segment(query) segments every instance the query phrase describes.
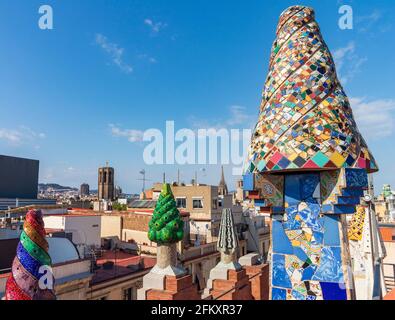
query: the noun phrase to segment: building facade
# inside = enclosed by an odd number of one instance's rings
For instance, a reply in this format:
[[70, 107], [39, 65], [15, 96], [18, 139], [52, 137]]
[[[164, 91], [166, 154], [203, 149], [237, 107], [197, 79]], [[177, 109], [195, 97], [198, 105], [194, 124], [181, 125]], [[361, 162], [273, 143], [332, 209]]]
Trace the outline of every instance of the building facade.
[[114, 173], [114, 168], [109, 167], [107, 166], [108, 167], [99, 168], [98, 171], [98, 199], [101, 200], [113, 200], [115, 197]]
[[10, 198], [33, 199], [37, 199], [38, 189], [39, 163], [40, 161], [0, 155], [0, 198]]

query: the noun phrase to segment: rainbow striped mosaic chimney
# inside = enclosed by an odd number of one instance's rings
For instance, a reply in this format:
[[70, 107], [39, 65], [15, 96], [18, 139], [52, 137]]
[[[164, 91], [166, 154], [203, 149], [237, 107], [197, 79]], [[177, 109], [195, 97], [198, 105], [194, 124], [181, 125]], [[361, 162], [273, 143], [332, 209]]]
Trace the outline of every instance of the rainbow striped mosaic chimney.
[[355, 214], [356, 207], [368, 186], [367, 174], [378, 170], [377, 165], [355, 123], [349, 101], [338, 79], [332, 56], [322, 37], [313, 9], [302, 6], [292, 6], [284, 11], [281, 15], [270, 59], [269, 72], [264, 88], [259, 118], [254, 130], [244, 171], [243, 185], [247, 195], [245, 204], [258, 213], [270, 213], [272, 218], [271, 241], [271, 298], [282, 300], [312, 300], [353, 299], [352, 276], [349, 272], [349, 258], [346, 237], [345, 214]]
[[[48, 243], [45, 238], [45, 233], [44, 224], [41, 211], [30, 210], [27, 214], [23, 229], [17, 249], [17, 253], [12, 266], [12, 275], [7, 279], [5, 300], [55, 300], [56, 298], [53, 289], [43, 288], [49, 284], [45, 281], [40, 285], [40, 279], [44, 276], [48, 279], [52, 278], [50, 282], [53, 284], [53, 274], [47, 274], [48, 269], [51, 265], [51, 259], [48, 253]], [[43, 267], [47, 267], [45, 271]]]

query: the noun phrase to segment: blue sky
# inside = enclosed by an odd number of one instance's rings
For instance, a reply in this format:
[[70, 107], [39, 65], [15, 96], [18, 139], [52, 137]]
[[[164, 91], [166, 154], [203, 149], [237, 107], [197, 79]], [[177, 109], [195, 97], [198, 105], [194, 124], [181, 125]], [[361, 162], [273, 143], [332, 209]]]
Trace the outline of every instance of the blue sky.
[[[381, 188], [382, 183], [391, 183], [395, 188], [395, 96], [394, 29], [395, 1], [274, 1], [176, 0], [102, 1], [0, 0], [0, 37], [2, 41], [0, 52], [0, 154], [40, 159], [40, 181], [76, 186], [84, 182], [96, 185], [97, 167], [108, 161], [116, 168], [117, 183], [127, 192], [138, 192], [141, 186], [139, 171], [145, 167], [149, 179], [160, 180], [164, 170], [169, 180], [176, 180], [177, 165], [145, 166], [142, 153], [147, 143], [141, 141], [141, 132], [150, 128], [164, 129], [166, 120], [174, 120], [176, 128], [219, 127], [249, 128], [257, 118], [261, 92], [267, 74], [270, 51], [280, 13], [290, 5], [301, 4], [313, 6], [325, 40], [335, 57], [342, 82], [351, 101], [358, 124], [379, 164], [381, 171], [375, 175], [376, 186]], [[220, 176], [219, 165], [180, 166], [182, 180], [189, 182], [197, 170], [199, 182], [218, 183]], [[38, 8], [45, 3], [51, 5], [54, 12], [54, 30], [42, 30], [38, 28]], [[338, 27], [339, 7], [343, 4], [350, 4], [354, 11], [354, 30], [342, 30]], [[228, 182], [232, 190], [236, 177], [231, 175], [231, 166], [225, 166]]]

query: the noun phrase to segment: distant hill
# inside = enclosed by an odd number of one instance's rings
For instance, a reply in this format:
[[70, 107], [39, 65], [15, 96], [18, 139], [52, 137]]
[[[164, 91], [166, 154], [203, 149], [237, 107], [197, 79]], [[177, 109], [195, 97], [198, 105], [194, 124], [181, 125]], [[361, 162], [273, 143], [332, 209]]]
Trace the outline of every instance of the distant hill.
[[54, 183], [49, 183], [47, 184], [41, 183], [40, 182], [38, 186], [39, 192], [48, 191], [46, 190], [51, 189], [57, 191], [78, 191], [78, 189], [76, 188], [66, 186], [62, 186], [58, 184]]

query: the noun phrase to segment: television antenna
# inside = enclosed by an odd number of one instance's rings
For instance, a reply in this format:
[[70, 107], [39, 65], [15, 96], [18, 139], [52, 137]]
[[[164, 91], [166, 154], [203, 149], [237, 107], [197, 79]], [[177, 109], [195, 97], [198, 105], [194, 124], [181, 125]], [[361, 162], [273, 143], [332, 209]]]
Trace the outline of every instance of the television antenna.
[[145, 185], [146, 181], [151, 181], [151, 180], [146, 178], [146, 173], [145, 169], [143, 169], [139, 172], [142, 176], [142, 178], [140, 179], [136, 179], [143, 182], [142, 188], [142, 192], [145, 192]]

